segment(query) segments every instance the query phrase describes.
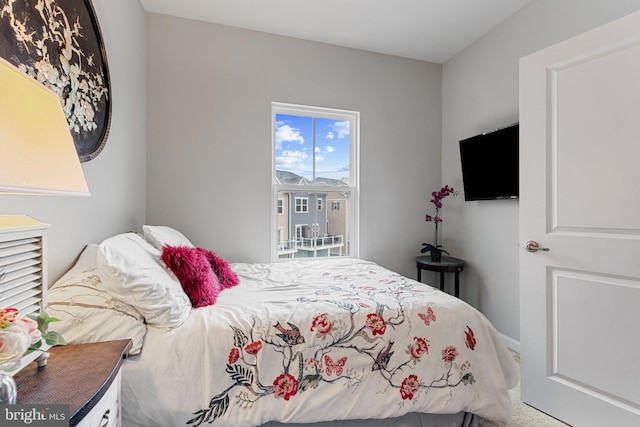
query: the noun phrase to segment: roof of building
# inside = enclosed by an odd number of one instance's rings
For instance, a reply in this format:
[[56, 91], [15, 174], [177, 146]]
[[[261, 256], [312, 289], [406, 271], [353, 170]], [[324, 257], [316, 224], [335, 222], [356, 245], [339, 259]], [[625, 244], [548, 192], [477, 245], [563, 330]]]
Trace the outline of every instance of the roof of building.
[[284, 184], [297, 185], [312, 185], [332, 187], [349, 187], [346, 177], [341, 180], [331, 178], [319, 177], [312, 181], [311, 182], [305, 178], [290, 171], [276, 170], [276, 178], [279, 184], [286, 185]]

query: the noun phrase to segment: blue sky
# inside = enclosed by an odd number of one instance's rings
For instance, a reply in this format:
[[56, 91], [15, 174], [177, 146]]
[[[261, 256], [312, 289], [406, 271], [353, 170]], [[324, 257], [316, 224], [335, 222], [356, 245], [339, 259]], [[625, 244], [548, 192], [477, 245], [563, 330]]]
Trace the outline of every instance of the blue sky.
[[275, 147], [275, 161], [276, 169], [293, 172], [310, 180], [313, 180], [313, 163], [315, 159], [316, 176], [337, 179], [349, 176], [350, 140], [350, 130], [349, 121], [319, 118], [315, 118], [315, 148], [314, 150], [313, 125], [314, 118], [281, 114], [276, 114]]

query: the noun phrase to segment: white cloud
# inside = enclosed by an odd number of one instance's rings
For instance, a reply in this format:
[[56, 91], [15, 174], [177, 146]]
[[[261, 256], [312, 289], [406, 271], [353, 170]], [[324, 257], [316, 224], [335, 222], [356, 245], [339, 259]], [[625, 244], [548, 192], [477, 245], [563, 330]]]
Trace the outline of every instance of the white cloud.
[[320, 154], [316, 154], [315, 158], [316, 162], [319, 162], [324, 160], [324, 156], [323, 156]]
[[350, 122], [348, 121], [339, 121], [341, 122], [336, 122], [333, 126], [333, 130], [337, 132], [338, 136], [339, 140], [340, 139], [344, 138], [350, 134]]
[[282, 125], [277, 127], [275, 137], [277, 146], [284, 142], [295, 142], [300, 144], [304, 143], [304, 137], [300, 134], [300, 130], [292, 127], [288, 125]]
[[332, 132], [328, 132], [326, 136], [326, 139], [333, 140], [335, 138], [335, 134]]
[[304, 160], [309, 156], [302, 151], [298, 151], [284, 150], [281, 156], [276, 156], [275, 160], [276, 168], [287, 170], [298, 170], [304, 167], [303, 164]]
[[336, 149], [331, 146], [325, 146], [325, 150], [327, 153], [331, 153], [335, 151], [335, 150]]

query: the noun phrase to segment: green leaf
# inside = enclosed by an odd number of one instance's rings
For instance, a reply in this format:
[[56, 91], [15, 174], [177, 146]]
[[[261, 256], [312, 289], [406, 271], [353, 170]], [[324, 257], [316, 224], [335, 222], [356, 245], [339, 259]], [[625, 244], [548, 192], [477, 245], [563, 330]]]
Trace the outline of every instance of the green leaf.
[[47, 332], [50, 323], [60, 321], [60, 319], [54, 317], [50, 317], [45, 311], [43, 311], [37, 315], [29, 314], [27, 317], [37, 322], [38, 328], [43, 334]]
[[57, 332], [53, 331], [47, 331], [44, 335], [43, 333], [43, 338], [47, 344], [48, 344], [52, 346], [61, 345], [65, 345], [66, 343], [62, 336]]
[[449, 252], [444, 249], [444, 246], [440, 245], [435, 246], [431, 244], [425, 243], [421, 244], [424, 246], [421, 250], [421, 253], [425, 253], [434, 251], [440, 251], [449, 254]]

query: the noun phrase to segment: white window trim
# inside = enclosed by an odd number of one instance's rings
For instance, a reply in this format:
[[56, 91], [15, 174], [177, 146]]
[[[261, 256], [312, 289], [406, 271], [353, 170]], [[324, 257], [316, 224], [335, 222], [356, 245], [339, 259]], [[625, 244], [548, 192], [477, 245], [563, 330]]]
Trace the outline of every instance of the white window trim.
[[305, 238], [310, 238], [302, 236], [302, 231], [306, 229], [309, 230], [309, 225], [307, 224], [296, 224], [295, 229], [295, 236], [296, 240], [297, 240]]
[[[287, 186], [278, 184], [275, 180], [275, 140], [275, 118], [277, 114], [298, 115], [310, 114], [315, 117], [342, 120], [348, 117], [352, 123], [351, 136], [353, 142], [350, 146], [351, 151], [350, 156], [351, 168], [349, 180], [351, 190], [347, 208], [350, 213], [348, 226], [350, 246], [350, 257], [359, 258], [359, 188], [360, 160], [359, 156], [360, 146], [360, 112], [356, 111], [334, 109], [277, 102], [271, 102], [271, 108], [271, 151], [272, 190], [271, 205], [271, 224], [277, 224], [276, 209], [274, 209], [279, 191], [300, 191], [300, 186]], [[273, 226], [271, 230], [271, 261], [279, 261], [277, 250], [277, 227]], [[326, 192], [328, 187], [312, 186], [304, 186], [304, 192]]]
[[[294, 200], [294, 212], [297, 213], [309, 213], [309, 198], [307, 197], [295, 197]], [[298, 200], [302, 201], [301, 202], [300, 206], [301, 210], [298, 210]], [[302, 202], [306, 202], [307, 203], [302, 203]]]

